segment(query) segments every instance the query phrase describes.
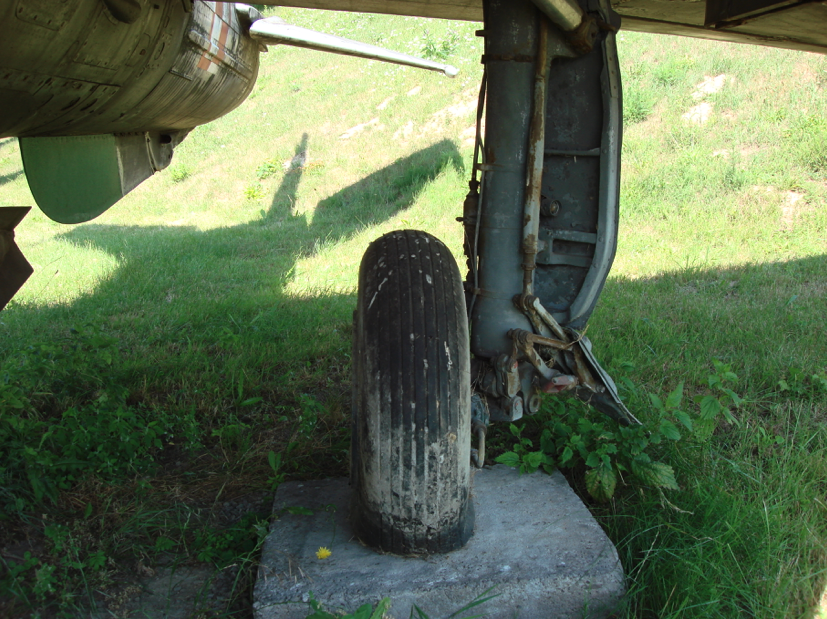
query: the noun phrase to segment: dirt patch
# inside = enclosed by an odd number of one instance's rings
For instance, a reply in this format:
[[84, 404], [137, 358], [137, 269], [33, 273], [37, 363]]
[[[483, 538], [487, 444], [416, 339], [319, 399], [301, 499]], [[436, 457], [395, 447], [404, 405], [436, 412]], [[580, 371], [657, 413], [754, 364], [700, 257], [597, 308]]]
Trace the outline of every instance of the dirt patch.
[[815, 83], [819, 81], [818, 73], [806, 62], [796, 62], [792, 69], [792, 76], [795, 82], [799, 84], [811, 83]]
[[[252, 616], [249, 593], [240, 589], [253, 585], [240, 572], [239, 565], [234, 563], [222, 569], [204, 563], [194, 564], [178, 564], [173, 561], [150, 568], [139, 560], [134, 567], [131, 580], [107, 592], [103, 601], [99, 602], [97, 611], [89, 615], [95, 619], [149, 617], [160, 619], [191, 619], [229, 615], [239, 617]], [[261, 492], [244, 496], [225, 502], [217, 511], [214, 517], [216, 527], [225, 527], [238, 523], [249, 512], [265, 513], [270, 508], [273, 493]]]
[[358, 124], [344, 132], [340, 137], [341, 140], [349, 139], [368, 129], [381, 130], [386, 127], [382, 124], [381, 124], [378, 117], [376, 117], [366, 122]]
[[725, 84], [727, 80], [727, 76], [724, 73], [713, 77], [705, 76], [704, 80], [696, 86], [696, 90], [692, 94], [693, 99], [699, 101], [712, 94], [719, 92]]
[[386, 109], [391, 102], [395, 99], [395, 95], [387, 98], [379, 104], [376, 108], [376, 109], [381, 111], [382, 110]]
[[428, 121], [424, 125], [421, 132], [426, 135], [442, 133], [450, 122], [456, 119], [465, 118], [476, 111], [477, 103], [475, 99], [458, 102], [434, 113]]
[[780, 229], [784, 231], [792, 231], [798, 218], [802, 207], [805, 203], [803, 200], [804, 194], [793, 191], [787, 191], [784, 197], [784, 201], [781, 208], [781, 214]]
[[[434, 112], [422, 126], [417, 129], [413, 121], [408, 122], [394, 133], [394, 140], [406, 141], [415, 135], [428, 135], [443, 134], [448, 126], [457, 121], [466, 119], [475, 114], [477, 107], [477, 93], [473, 88], [463, 92], [457, 101], [446, 107]], [[462, 132], [463, 144], [473, 146], [474, 141], [475, 129], [473, 125]]]
[[712, 114], [713, 108], [709, 102], [703, 102], [689, 109], [682, 117], [684, 120], [692, 124], [701, 125], [707, 123]]
[[393, 134], [393, 141], [407, 141], [413, 135], [415, 128], [413, 121], [409, 121], [399, 129]]
[[[476, 125], [472, 123], [472, 125], [463, 130], [459, 137], [462, 139], [462, 145], [465, 147], [473, 147], [476, 139]], [[485, 116], [483, 116], [481, 120], [481, 126], [480, 130], [483, 137], [485, 133]]]

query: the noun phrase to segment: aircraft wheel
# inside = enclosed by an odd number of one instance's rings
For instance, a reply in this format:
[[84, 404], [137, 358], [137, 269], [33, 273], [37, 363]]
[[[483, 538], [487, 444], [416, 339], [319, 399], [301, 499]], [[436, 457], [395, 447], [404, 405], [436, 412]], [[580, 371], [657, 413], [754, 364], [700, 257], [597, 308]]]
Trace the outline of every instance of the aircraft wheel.
[[366, 544], [395, 554], [422, 554], [446, 552], [462, 547], [472, 534], [474, 517], [470, 494], [470, 358], [467, 319], [462, 283], [457, 265], [448, 248], [436, 238], [421, 231], [406, 230], [388, 233], [370, 244], [360, 266], [357, 308], [354, 314], [352, 463], [351, 482], [353, 492], [351, 519], [355, 533]]

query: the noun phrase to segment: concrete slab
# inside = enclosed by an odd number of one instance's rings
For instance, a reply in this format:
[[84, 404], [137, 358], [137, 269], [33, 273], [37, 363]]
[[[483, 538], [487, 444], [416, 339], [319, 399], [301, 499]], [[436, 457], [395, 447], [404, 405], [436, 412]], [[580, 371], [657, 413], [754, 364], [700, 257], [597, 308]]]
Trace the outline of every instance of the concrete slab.
[[[559, 472], [551, 476], [543, 474], [519, 475], [517, 471], [500, 465], [475, 473], [473, 495], [476, 512], [475, 534], [464, 548], [448, 554], [416, 558], [377, 553], [353, 539], [347, 518], [350, 489], [345, 479], [281, 484], [275, 497], [275, 513], [294, 506], [312, 509], [313, 515], [287, 513], [273, 523], [262, 552], [262, 562], [254, 594], [255, 619], [305, 619], [309, 613], [310, 592], [330, 611], [353, 611], [362, 604], [390, 597], [392, 617], [408, 619], [414, 602], [432, 619], [444, 619], [490, 589], [497, 597], [460, 616], [481, 615], [494, 619], [558, 619], [607, 617], [624, 593], [624, 575], [614, 546]], [[326, 546], [332, 553], [328, 558], [318, 559], [315, 552]]]

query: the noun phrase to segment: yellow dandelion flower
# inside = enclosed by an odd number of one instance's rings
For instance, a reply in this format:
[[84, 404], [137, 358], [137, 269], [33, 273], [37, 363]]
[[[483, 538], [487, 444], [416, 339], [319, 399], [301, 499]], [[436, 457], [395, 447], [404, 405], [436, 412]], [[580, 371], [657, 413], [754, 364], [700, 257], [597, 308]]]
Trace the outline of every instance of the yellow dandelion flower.
[[321, 560], [324, 559], [328, 558], [333, 553], [326, 547], [320, 547], [316, 553], [317, 558]]

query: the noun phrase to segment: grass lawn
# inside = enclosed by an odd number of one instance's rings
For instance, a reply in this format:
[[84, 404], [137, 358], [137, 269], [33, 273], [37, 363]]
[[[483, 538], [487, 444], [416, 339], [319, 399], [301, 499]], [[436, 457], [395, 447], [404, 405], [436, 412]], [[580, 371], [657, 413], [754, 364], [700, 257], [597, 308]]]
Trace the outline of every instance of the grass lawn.
[[[227, 585], [219, 598], [192, 600], [208, 616], [251, 617], [250, 594], [258, 548], [270, 516], [268, 498], [281, 480], [345, 476], [348, 470], [351, 326], [358, 264], [369, 241], [394, 228], [419, 228], [437, 235], [461, 258], [461, 208], [470, 171], [481, 46], [472, 24], [399, 17], [277, 9], [288, 22], [411, 53], [443, 56], [462, 70], [456, 79], [397, 66], [278, 46], [262, 56], [261, 76], [249, 100], [222, 119], [194, 130], [176, 151], [174, 162], [93, 222], [70, 227], [51, 222], [35, 209], [18, 228], [17, 240], [36, 272], [0, 317], [0, 617], [74, 617], [93, 601], [121, 613], [136, 578], [158, 570], [206, 566]], [[703, 422], [705, 396], [714, 396], [722, 409], [694, 431], [650, 447], [653, 457], [672, 466], [680, 489], [662, 491], [621, 475], [611, 501], [597, 502], [587, 493], [587, 464], [573, 461], [565, 473], [617, 545], [629, 582], [623, 617], [827, 617], [827, 328], [827, 59], [812, 54], [624, 32], [619, 35], [625, 98], [620, 240], [614, 267], [587, 330], [598, 356], [619, 383], [634, 415], [653, 426], [663, 419], [657, 401]], [[15, 140], [0, 140], [0, 205], [32, 205]], [[548, 400], [545, 410], [520, 426], [533, 438], [581, 408]], [[512, 448], [512, 434], [501, 426], [489, 438], [489, 458]]]

